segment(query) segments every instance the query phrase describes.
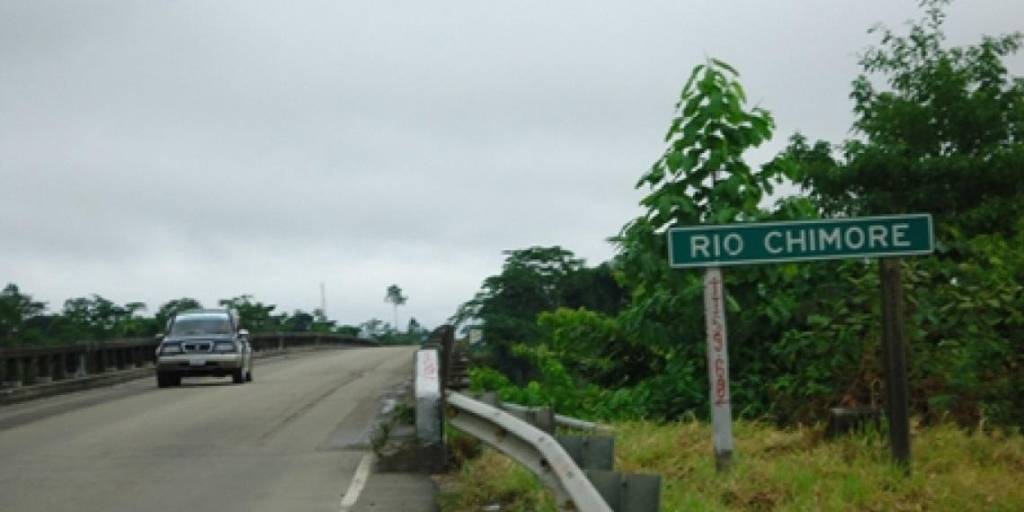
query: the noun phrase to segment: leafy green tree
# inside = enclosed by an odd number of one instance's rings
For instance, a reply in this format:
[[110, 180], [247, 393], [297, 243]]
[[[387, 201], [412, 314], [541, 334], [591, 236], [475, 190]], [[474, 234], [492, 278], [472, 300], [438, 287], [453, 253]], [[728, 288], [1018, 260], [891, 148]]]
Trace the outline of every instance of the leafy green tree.
[[506, 258], [500, 274], [486, 278], [475, 297], [461, 306], [451, 321], [456, 324], [481, 323], [485, 331], [483, 350], [487, 350], [497, 366], [519, 382], [523, 382], [531, 371], [531, 362], [512, 354], [512, 348], [515, 344], [536, 342], [541, 334], [537, 325], [538, 315], [546, 311], [553, 311], [561, 307], [582, 308], [614, 314], [625, 302], [625, 294], [613, 276], [612, 265], [606, 263], [592, 269], [585, 266], [584, 261], [560, 246], [542, 247], [537, 246], [524, 249], [505, 251]]
[[10, 344], [17, 340], [18, 336], [24, 334], [23, 329], [26, 322], [35, 317], [42, 315], [45, 311], [46, 307], [45, 303], [33, 300], [31, 296], [22, 293], [17, 285], [10, 283], [0, 292], [0, 341], [4, 344]]
[[391, 334], [394, 330], [388, 323], [376, 318], [371, 318], [371, 319], [360, 324], [360, 336], [366, 337], [379, 340]]
[[535, 320], [540, 312], [553, 310], [564, 305], [563, 286], [568, 276], [583, 269], [583, 261], [569, 251], [558, 246], [535, 247], [525, 249], [504, 251], [506, 258], [500, 274], [485, 279], [480, 290], [473, 299], [462, 305], [452, 320], [459, 324], [475, 319], [482, 321], [485, 327], [488, 343], [499, 346], [534, 339], [537, 335]]
[[326, 333], [334, 332], [335, 328], [336, 322], [327, 318], [325, 313], [321, 308], [316, 308], [313, 313], [314, 320], [311, 329], [313, 332]]
[[146, 337], [154, 335], [158, 330], [158, 326], [153, 318], [145, 317], [144, 312], [148, 309], [145, 303], [136, 301], [127, 303], [122, 306], [124, 315], [118, 325], [115, 336], [132, 338], [139, 337]]
[[150, 336], [156, 332], [158, 324], [151, 318], [147, 318], [142, 314], [147, 306], [141, 302], [131, 302], [120, 305], [94, 293], [92, 296], [72, 298], [65, 301], [61, 315], [47, 323], [47, 332], [55, 338], [66, 342], [86, 340], [102, 340]]
[[[867, 51], [862, 62], [864, 76], [853, 83], [859, 139], [845, 143], [838, 154], [831, 144], [795, 135], [788, 150], [755, 172], [742, 163], [741, 152], [771, 136], [772, 120], [762, 109], [748, 110], [734, 71], [715, 60], [695, 70], [682, 94], [661, 157], [637, 185], [648, 188], [643, 215], [626, 225], [615, 240], [621, 249], [612, 266], [615, 277], [630, 293], [628, 304], [617, 317], [564, 309], [542, 314], [532, 333], [524, 322], [510, 352], [530, 362], [537, 372], [523, 383], [489, 369], [474, 369], [474, 386], [500, 390], [503, 398], [533, 404], [545, 403], [584, 415], [676, 417], [689, 410], [703, 415], [707, 409], [702, 292], [700, 273], [668, 269], [665, 229], [677, 225], [755, 220], [786, 220], [931, 209], [939, 222], [939, 254], [904, 260], [912, 409], [926, 422], [951, 418], [965, 425], [1024, 425], [1024, 316], [1019, 305], [1024, 303], [1024, 200], [1020, 196], [1021, 113], [1020, 80], [1008, 78], [1001, 60], [1016, 50], [1021, 36], [987, 37], [971, 48], [944, 48], [941, 30], [943, 1], [925, 1], [926, 17], [903, 36], [884, 30], [880, 47]], [[880, 405], [879, 282], [877, 267], [858, 260], [842, 261], [738, 267], [725, 272], [734, 406], [740, 416], [771, 418], [782, 423], [822, 421], [824, 412], [834, 405]], [[769, 212], [756, 207], [775, 181], [786, 176], [805, 187], [806, 196], [783, 199]], [[478, 317], [492, 297], [481, 294], [459, 313]]]
[[184, 297], [186, 298], [174, 299], [160, 306], [155, 315], [155, 319], [158, 326], [161, 330], [165, 328], [167, 321], [171, 319], [177, 313], [193, 309], [202, 309], [202, 304], [196, 299]]
[[413, 316], [409, 321], [407, 326], [406, 333], [410, 340], [410, 341], [418, 343], [424, 341], [429, 334], [429, 331], [422, 326]]
[[266, 304], [257, 301], [252, 295], [244, 294], [230, 299], [223, 299], [218, 302], [220, 306], [238, 311], [241, 325], [253, 333], [268, 332], [276, 332], [281, 330], [282, 326], [279, 318], [273, 315], [276, 305]]
[[870, 31], [880, 35], [880, 42], [860, 56], [861, 74], [853, 81], [854, 129], [861, 137], [844, 142], [839, 155], [833, 155], [832, 145], [820, 141], [810, 146], [802, 136], [793, 139], [787, 154], [798, 164], [797, 182], [809, 192], [825, 212], [857, 215], [914, 212], [932, 212], [948, 235], [958, 234], [1010, 233], [1024, 212], [1024, 80], [1009, 75], [1004, 60], [1021, 48], [1022, 33], [983, 37], [979, 43], [962, 47], [948, 47], [943, 29], [947, 0], [924, 0], [925, 18], [912, 24], [905, 35], [879, 25]]
[[315, 317], [311, 314], [301, 310], [295, 310], [285, 321], [284, 326], [286, 331], [291, 332], [311, 332], [315, 323]]
[[396, 284], [391, 284], [386, 291], [385, 302], [389, 302], [393, 305], [394, 313], [394, 324], [397, 329], [398, 323], [397, 308], [407, 302], [408, 297], [403, 295], [402, 289]]
[[[1009, 305], [1023, 301], [1024, 266], [1018, 256], [1024, 249], [1024, 80], [1010, 76], [1004, 61], [1020, 49], [1021, 33], [983, 37], [979, 43], [957, 48], [946, 45], [944, 0], [924, 0], [925, 15], [902, 34], [881, 26], [872, 30], [881, 40], [861, 56], [861, 74], [852, 82], [856, 138], [835, 147], [823, 140], [812, 143], [797, 133], [781, 156], [794, 166], [794, 177], [825, 215], [862, 215], [921, 211], [935, 214], [939, 247], [936, 256], [904, 261], [910, 320], [907, 331], [911, 355], [911, 406], [927, 420], [947, 415], [966, 424], [976, 424], [982, 417], [1004, 424], [1024, 424], [1024, 401], [1010, 389], [1017, 385], [1024, 362], [1019, 308]], [[874, 284], [848, 292], [850, 300], [832, 302], [836, 309], [820, 311], [824, 321], [792, 333], [779, 346], [798, 347], [795, 343], [857, 332], [852, 326], [834, 323], [840, 318], [875, 318], [878, 304], [865, 298], [878, 293]], [[822, 383], [808, 382], [808, 372], [793, 371], [786, 397], [822, 388]], [[803, 367], [808, 361], [806, 348], [792, 352]], [[868, 340], [877, 336], [860, 328]]]
[[337, 334], [345, 335], [355, 337], [359, 336], [360, 332], [360, 327], [351, 325], [338, 325], [334, 327], [333, 332]]
[[90, 297], [79, 297], [66, 300], [64, 304], [62, 315], [80, 339], [104, 340], [114, 337], [116, 324], [126, 315], [125, 310], [111, 301], [101, 296], [95, 294]]
[[772, 188], [772, 183], [780, 181], [785, 167], [772, 164], [755, 171], [744, 162], [742, 153], [770, 139], [774, 125], [771, 115], [760, 107], [746, 108], [746, 96], [735, 70], [721, 61], [711, 59], [695, 67], [683, 88], [665, 139], [667, 145], [662, 155], [635, 186], [649, 191], [640, 203], [645, 209], [644, 214], [627, 224], [614, 240], [620, 245], [621, 280], [633, 293], [631, 306], [627, 309], [624, 320], [639, 338], [662, 344], [667, 358], [678, 348], [679, 328], [688, 333], [699, 333], [702, 325], [700, 305], [701, 283], [698, 273], [671, 271], [665, 261], [667, 253], [666, 230], [672, 226], [752, 220], [763, 216], [757, 205]]

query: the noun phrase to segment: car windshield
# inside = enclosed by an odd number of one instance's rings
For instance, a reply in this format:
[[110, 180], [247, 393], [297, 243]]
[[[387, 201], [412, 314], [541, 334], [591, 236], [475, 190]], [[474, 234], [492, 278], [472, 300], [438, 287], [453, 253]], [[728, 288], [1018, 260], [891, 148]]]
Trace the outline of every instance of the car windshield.
[[176, 318], [171, 327], [170, 336], [188, 336], [222, 334], [231, 334], [231, 326], [228, 317], [223, 315], [191, 315], [182, 317]]

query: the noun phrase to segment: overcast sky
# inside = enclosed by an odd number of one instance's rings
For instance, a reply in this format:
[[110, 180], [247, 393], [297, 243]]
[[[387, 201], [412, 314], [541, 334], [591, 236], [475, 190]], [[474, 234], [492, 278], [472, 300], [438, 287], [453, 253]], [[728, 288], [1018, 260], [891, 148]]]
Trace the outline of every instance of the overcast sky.
[[[384, 289], [397, 282], [411, 299], [399, 314], [402, 326], [411, 314], [432, 328], [453, 313], [503, 261], [501, 250], [559, 244], [597, 264], [613, 255], [606, 238], [639, 213], [634, 182], [660, 153], [673, 103], [692, 66], [713, 55], [738, 67], [749, 96], [774, 114], [779, 126], [775, 141], [749, 156], [756, 163], [774, 154], [794, 130], [836, 142], [845, 137], [852, 118], [848, 93], [858, 53], [875, 40], [864, 31], [878, 21], [897, 27], [917, 14], [916, 0], [581, 2], [525, 1], [132, 1], [0, 0], [0, 283], [13, 282], [57, 310], [66, 298], [97, 293], [119, 303], [142, 300], [153, 309], [172, 297], [192, 296], [211, 306], [219, 299], [247, 293], [285, 310], [318, 308], [320, 281], [326, 284], [329, 316], [346, 323], [392, 318]], [[962, 0], [951, 8], [947, 31], [953, 44], [1023, 28], [1024, 1]], [[1010, 64], [1020, 76], [1024, 63], [1018, 55]]]

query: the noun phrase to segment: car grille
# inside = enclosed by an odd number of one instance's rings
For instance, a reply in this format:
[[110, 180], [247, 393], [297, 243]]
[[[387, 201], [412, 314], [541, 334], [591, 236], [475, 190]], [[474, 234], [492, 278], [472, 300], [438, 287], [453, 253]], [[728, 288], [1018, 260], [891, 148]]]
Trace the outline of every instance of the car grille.
[[213, 342], [204, 341], [202, 342], [187, 342], [182, 344], [182, 348], [185, 353], [206, 353], [211, 352], [213, 347]]

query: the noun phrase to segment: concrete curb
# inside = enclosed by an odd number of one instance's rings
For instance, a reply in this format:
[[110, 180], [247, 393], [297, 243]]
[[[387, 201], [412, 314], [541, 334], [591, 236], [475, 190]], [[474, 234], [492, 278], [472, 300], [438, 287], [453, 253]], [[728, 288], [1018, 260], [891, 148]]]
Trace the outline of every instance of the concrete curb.
[[136, 368], [77, 378], [73, 378], [57, 381], [13, 388], [5, 388], [0, 391], [0, 405], [7, 405], [61, 394], [107, 386], [146, 377], [152, 377], [155, 369], [151, 366], [142, 368]]

